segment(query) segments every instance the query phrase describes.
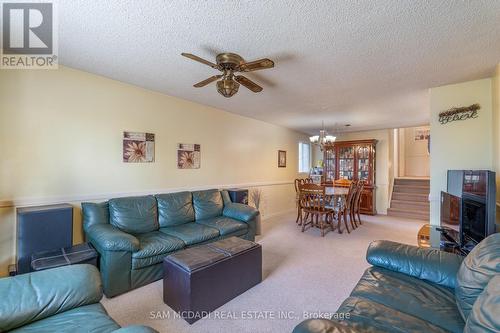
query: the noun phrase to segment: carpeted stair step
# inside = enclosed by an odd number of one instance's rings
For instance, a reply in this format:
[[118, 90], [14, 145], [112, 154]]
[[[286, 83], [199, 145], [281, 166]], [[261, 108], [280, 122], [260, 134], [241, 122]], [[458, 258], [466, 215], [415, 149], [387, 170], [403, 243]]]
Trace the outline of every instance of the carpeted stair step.
[[415, 219], [428, 221], [429, 219], [429, 212], [421, 211], [417, 211], [404, 209], [394, 208], [388, 208], [387, 213], [389, 216], [402, 217], [402, 218]]
[[425, 186], [430, 187], [430, 180], [428, 179], [420, 179], [402, 178], [396, 178], [394, 181], [394, 185], [400, 185], [419, 186]]
[[392, 200], [391, 203], [391, 208], [406, 209], [406, 210], [415, 211], [424, 211], [428, 213], [430, 208], [429, 202], [414, 201], [396, 200]]
[[429, 193], [411, 193], [397, 192], [393, 192], [392, 196], [392, 200], [406, 201], [423, 202], [428, 202]]
[[429, 194], [430, 190], [430, 188], [426, 186], [422, 186], [398, 185], [394, 185], [393, 192], [396, 193], [396, 192], [401, 193], [412, 193]]

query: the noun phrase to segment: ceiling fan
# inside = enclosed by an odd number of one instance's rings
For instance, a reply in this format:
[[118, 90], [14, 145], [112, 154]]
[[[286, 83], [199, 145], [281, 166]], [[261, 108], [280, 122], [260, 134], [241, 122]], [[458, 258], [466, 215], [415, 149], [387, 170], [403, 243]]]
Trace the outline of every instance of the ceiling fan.
[[261, 92], [263, 88], [244, 76], [240, 75], [235, 75], [236, 72], [250, 72], [274, 67], [274, 62], [271, 60], [266, 58], [249, 62], [245, 62], [243, 58], [237, 54], [233, 53], [221, 53], [216, 56], [216, 64], [189, 53], [181, 53], [181, 55], [209, 66], [222, 72], [222, 75], [216, 75], [195, 84], [194, 87], [199, 88], [204, 86], [214, 81], [221, 79], [221, 80], [217, 82], [217, 89], [220, 94], [228, 98], [236, 94], [238, 91], [240, 84], [252, 91], [256, 93]]

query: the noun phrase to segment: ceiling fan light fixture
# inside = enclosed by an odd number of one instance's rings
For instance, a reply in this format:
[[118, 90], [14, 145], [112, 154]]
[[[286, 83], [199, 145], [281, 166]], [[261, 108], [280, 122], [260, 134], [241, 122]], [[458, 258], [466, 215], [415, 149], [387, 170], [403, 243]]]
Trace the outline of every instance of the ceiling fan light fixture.
[[217, 82], [217, 91], [222, 95], [227, 98], [231, 97], [237, 93], [240, 85], [238, 82], [234, 81], [231, 79], [224, 79], [222, 80]]
[[188, 58], [209, 66], [222, 72], [222, 75], [214, 75], [209, 78], [195, 84], [194, 87], [199, 88], [203, 87], [223, 77], [223, 79], [216, 84], [218, 92], [222, 95], [227, 98], [231, 97], [237, 93], [239, 88], [240, 84], [255, 93], [262, 92], [263, 88], [243, 75], [236, 75], [233, 73], [242, 72], [251, 72], [275, 67], [272, 60], [265, 58], [249, 62], [247, 62], [240, 56], [234, 53], [221, 53], [216, 56], [216, 63], [211, 62], [189, 53], [181, 53], [181, 55]]

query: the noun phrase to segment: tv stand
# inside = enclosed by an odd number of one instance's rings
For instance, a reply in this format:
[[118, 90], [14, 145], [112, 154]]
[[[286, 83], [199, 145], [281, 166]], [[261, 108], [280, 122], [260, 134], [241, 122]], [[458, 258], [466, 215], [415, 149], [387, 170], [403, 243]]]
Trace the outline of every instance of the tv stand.
[[419, 247], [428, 247], [438, 249], [447, 252], [454, 253], [465, 256], [469, 253], [461, 248], [459, 241], [459, 233], [455, 230], [448, 227], [440, 226], [434, 226], [429, 224], [425, 224], [419, 229], [417, 236], [417, 242]]

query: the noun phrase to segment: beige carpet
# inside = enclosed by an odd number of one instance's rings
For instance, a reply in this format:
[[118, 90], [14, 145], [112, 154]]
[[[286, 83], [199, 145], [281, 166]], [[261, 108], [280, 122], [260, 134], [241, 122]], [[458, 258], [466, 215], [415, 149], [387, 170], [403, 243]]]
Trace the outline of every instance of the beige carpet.
[[295, 224], [294, 214], [287, 214], [263, 221], [263, 235], [256, 240], [263, 246], [263, 282], [221, 307], [209, 318], [204, 318], [191, 325], [178, 318], [174, 318], [174, 312], [162, 301], [162, 282], [158, 281], [141, 288], [111, 299], [103, 299], [102, 303], [111, 315], [120, 325], [141, 324], [149, 325], [159, 331], [179, 333], [184, 332], [291, 332], [294, 326], [308, 316], [333, 313], [348, 295], [368, 265], [365, 260], [366, 249], [371, 240], [386, 239], [415, 245], [417, 231], [424, 221], [406, 220], [381, 215], [373, 217], [363, 216], [364, 224], [350, 234], [344, 233], [330, 232], [322, 239], [318, 230], [309, 229], [302, 234]]

